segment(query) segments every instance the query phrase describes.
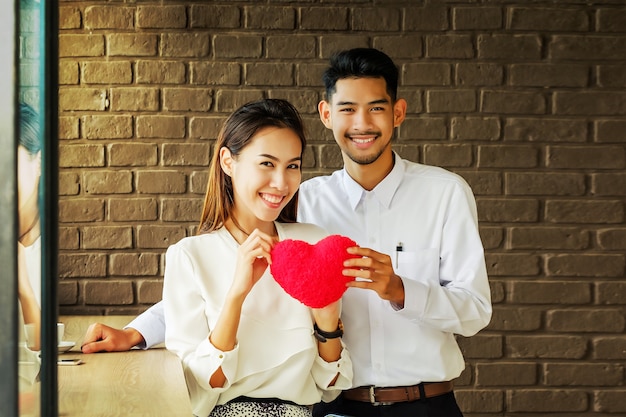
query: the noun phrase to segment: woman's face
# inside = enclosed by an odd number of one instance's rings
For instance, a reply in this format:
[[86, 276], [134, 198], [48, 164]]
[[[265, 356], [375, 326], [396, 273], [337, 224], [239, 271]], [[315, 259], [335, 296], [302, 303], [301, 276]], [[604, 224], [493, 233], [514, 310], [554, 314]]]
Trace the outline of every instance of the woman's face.
[[232, 178], [234, 193], [234, 215], [241, 224], [250, 227], [256, 227], [259, 221], [264, 222], [274, 221], [285, 206], [292, 198], [298, 189], [301, 181], [301, 163], [302, 147], [300, 139], [294, 131], [288, 128], [267, 127], [258, 131], [235, 159], [227, 148], [221, 148], [221, 163], [223, 171]]
[[18, 146], [17, 151], [18, 181], [18, 203], [19, 211], [22, 212], [37, 205], [38, 201], [38, 190], [41, 172], [41, 152], [31, 156], [23, 146]]

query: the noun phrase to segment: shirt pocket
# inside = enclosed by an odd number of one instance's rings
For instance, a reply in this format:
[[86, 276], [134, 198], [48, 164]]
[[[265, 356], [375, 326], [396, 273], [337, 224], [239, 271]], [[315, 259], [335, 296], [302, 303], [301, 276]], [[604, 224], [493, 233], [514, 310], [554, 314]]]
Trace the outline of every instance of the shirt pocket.
[[397, 252], [397, 264], [396, 273], [402, 277], [414, 280], [421, 281], [432, 280], [439, 281], [439, 257], [437, 249], [421, 249], [417, 251], [405, 251]]

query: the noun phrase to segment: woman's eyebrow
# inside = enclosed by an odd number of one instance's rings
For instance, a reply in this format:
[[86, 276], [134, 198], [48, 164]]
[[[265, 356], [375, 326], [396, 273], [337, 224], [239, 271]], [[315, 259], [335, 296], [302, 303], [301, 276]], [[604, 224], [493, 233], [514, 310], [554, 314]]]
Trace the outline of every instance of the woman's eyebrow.
[[[259, 154], [258, 156], [270, 159], [275, 161], [279, 161], [279, 158], [269, 154]], [[301, 161], [302, 159], [302, 157], [298, 156], [300, 157], [296, 157], [289, 160], [289, 162], [297, 161]]]

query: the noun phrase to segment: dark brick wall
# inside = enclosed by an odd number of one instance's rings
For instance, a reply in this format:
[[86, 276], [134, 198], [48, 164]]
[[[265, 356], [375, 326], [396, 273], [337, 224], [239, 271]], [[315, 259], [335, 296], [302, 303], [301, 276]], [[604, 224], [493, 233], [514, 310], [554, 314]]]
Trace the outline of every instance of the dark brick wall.
[[458, 399], [467, 416], [613, 416], [626, 414], [626, 213], [626, 6], [622, 0], [492, 1], [306, 1], [60, 1], [60, 297], [62, 314], [138, 313], [160, 299], [164, 250], [171, 244], [193, 233], [200, 212], [212, 142], [225, 116], [244, 102], [263, 97], [289, 98], [303, 113], [311, 138], [304, 165], [306, 178], [340, 168], [339, 150], [316, 116], [316, 104], [322, 97], [321, 72], [333, 50], [361, 46], [379, 47], [395, 59], [401, 70], [400, 94], [409, 100], [409, 116], [398, 132], [395, 149], [410, 160], [447, 167], [465, 177], [475, 191], [493, 294], [494, 314], [491, 324], [476, 337], [460, 340], [468, 366], [457, 382]]

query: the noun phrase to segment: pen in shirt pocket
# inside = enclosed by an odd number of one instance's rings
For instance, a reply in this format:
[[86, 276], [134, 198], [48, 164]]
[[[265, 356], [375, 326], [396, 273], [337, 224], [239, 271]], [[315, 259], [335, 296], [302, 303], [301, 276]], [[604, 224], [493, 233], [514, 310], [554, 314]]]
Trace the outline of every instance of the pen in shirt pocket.
[[399, 253], [403, 251], [403, 246], [402, 242], [398, 242], [397, 247], [396, 245], [395, 260], [395, 267], [398, 268], [399, 262]]

